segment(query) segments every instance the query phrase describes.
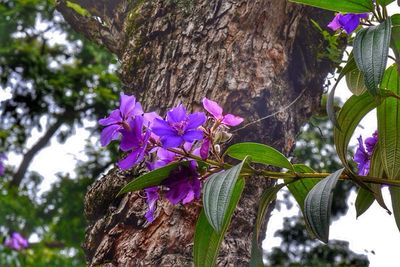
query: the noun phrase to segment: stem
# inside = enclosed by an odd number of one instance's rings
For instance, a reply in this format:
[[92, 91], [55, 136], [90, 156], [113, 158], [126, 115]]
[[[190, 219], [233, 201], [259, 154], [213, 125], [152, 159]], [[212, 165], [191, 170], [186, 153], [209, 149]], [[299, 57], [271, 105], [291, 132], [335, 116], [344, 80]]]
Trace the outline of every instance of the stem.
[[[285, 172], [277, 172], [264, 170], [260, 170], [249, 168], [244, 168], [241, 175], [246, 176], [261, 175], [265, 177], [265, 178], [278, 180], [281, 179], [289, 179], [293, 180], [304, 179], [324, 179], [332, 173], [307, 173]], [[169, 148], [168, 150], [177, 154], [187, 157], [191, 158], [198, 161], [202, 161], [210, 165], [220, 168], [221, 170], [225, 170], [231, 168], [232, 166], [231, 164], [223, 163], [208, 159], [204, 160], [197, 156], [192, 154], [188, 154], [180, 150], [172, 148]], [[383, 179], [378, 177], [364, 176], [355, 176], [363, 182], [375, 184], [379, 184], [383, 185], [400, 187], [400, 180], [388, 179]], [[342, 174], [339, 178], [341, 180], [352, 180], [352, 178], [346, 174]]]

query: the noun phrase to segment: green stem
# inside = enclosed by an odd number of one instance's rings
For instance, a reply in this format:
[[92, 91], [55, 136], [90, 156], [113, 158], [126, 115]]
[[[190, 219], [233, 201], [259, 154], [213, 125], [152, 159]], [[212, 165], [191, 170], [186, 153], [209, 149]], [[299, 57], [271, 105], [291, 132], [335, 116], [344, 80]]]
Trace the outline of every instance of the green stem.
[[[295, 180], [304, 179], [324, 179], [332, 173], [307, 173], [285, 172], [278, 172], [263, 170], [261, 170], [245, 167], [242, 170], [242, 176], [252, 176], [254, 175], [263, 176], [268, 179], [276, 179], [274, 180], [285, 179]], [[228, 169], [232, 167], [232, 165], [227, 163], [223, 163], [208, 159], [204, 160], [197, 156], [183, 151], [178, 149], [170, 148], [168, 150], [174, 153], [187, 157], [191, 158], [197, 161], [201, 161], [224, 170]], [[378, 177], [364, 176], [356, 176], [359, 180], [366, 183], [379, 184], [383, 185], [400, 187], [400, 180], [390, 179], [383, 179]], [[339, 178], [341, 180], [352, 180], [352, 178], [346, 174], [342, 174]]]

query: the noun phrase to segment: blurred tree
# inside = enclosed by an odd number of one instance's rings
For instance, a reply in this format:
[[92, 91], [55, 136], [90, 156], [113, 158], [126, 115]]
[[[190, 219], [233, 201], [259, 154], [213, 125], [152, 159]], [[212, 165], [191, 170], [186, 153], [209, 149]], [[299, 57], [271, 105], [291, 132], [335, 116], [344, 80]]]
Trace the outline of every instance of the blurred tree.
[[[284, 217], [283, 228], [275, 232], [275, 236], [280, 237], [282, 242], [279, 247], [274, 247], [271, 251], [266, 254], [266, 260], [270, 266], [283, 266], [287, 267], [302, 266], [356, 266], [358, 267], [369, 266], [369, 262], [366, 255], [357, 254], [350, 250], [348, 242], [337, 240], [330, 240], [328, 245], [323, 244], [318, 240], [312, 238], [307, 231], [303, 216]], [[313, 116], [309, 123], [305, 125], [299, 135], [294, 152], [294, 161], [305, 163], [314, 169], [320, 170], [324, 172], [332, 172], [340, 168], [341, 164], [339, 159], [333, 146], [333, 128], [332, 124], [327, 117], [317, 116]], [[354, 185], [346, 181], [340, 181], [337, 185], [334, 191], [334, 200], [332, 203], [332, 218], [336, 219], [347, 212], [348, 208], [347, 201], [349, 195]], [[284, 202], [290, 207], [293, 200], [286, 198]]]
[[[0, 266], [84, 266], [83, 254], [80, 247], [83, 240], [86, 223], [83, 214], [84, 193], [89, 185], [108, 167], [113, 160], [115, 153], [100, 148], [98, 144], [98, 126], [87, 128], [91, 137], [87, 142], [85, 149], [87, 161], [77, 163], [75, 174], [61, 174], [48, 192], [38, 195], [41, 184], [46, 178], [37, 173], [28, 171], [29, 166], [35, 156], [55, 138], [60, 142], [65, 142], [75, 131], [77, 127], [82, 127], [105, 116], [116, 104], [120, 83], [115, 74], [117, 59], [107, 51], [88, 41], [72, 30], [59, 13], [55, 11], [53, 0], [2, 0], [0, 4], [0, 88], [2, 97], [0, 108], [0, 151], [23, 157], [19, 166], [8, 166], [5, 174], [1, 181], [0, 202], [0, 233], [4, 238], [15, 230], [34, 241], [27, 250], [18, 253], [0, 245]], [[40, 132], [40, 138], [31, 138], [34, 130]], [[58, 158], [48, 159], [50, 164]]]

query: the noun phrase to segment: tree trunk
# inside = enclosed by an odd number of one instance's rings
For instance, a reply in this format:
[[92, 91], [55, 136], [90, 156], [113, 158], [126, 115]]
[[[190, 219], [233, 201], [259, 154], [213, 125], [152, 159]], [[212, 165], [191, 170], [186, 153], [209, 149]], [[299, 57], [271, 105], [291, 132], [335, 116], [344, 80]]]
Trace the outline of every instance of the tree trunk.
[[[120, 60], [120, 77], [125, 86], [124, 91], [136, 95], [146, 111], [157, 111], [163, 115], [167, 109], [181, 102], [193, 110], [199, 109], [203, 96], [223, 104], [224, 111], [245, 117], [245, 125], [272, 114], [268, 118], [235, 130], [235, 141], [252, 141], [266, 143], [287, 154], [292, 150], [299, 128], [319, 107], [325, 76], [334, 67], [328, 61], [318, 58], [318, 53], [324, 46], [321, 35], [311, 24], [310, 17], [326, 26], [331, 14], [289, 3], [281, 0], [192, 0], [114, 1], [74, 0], [82, 7], [89, 11], [92, 16], [82, 16], [71, 9], [63, 1], [59, 1], [57, 8], [74, 28], [116, 54]], [[116, 192], [136, 174], [114, 169], [95, 183], [87, 192], [85, 204], [89, 225], [84, 246], [89, 266], [104, 264], [108, 266], [191, 266], [194, 228], [201, 206], [200, 202], [184, 206], [172, 206], [165, 201], [158, 205], [155, 222], [148, 224], [144, 217], [146, 206], [142, 193], [130, 193], [119, 199], [115, 199]], [[251, 178], [246, 181], [246, 187], [221, 249], [217, 263], [221, 266], [245, 266], [249, 261], [252, 229], [260, 194], [270, 183], [264, 179]]]

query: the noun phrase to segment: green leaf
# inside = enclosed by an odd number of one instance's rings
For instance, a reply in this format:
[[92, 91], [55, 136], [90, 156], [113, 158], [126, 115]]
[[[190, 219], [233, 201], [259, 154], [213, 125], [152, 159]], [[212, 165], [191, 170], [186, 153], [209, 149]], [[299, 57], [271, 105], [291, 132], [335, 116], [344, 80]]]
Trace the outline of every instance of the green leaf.
[[364, 82], [364, 76], [357, 68], [352, 71], [349, 72], [346, 76], [346, 82], [349, 89], [354, 95], [360, 95], [366, 91], [367, 89]]
[[[400, 179], [400, 136], [400, 115], [399, 100], [391, 97], [383, 100], [381, 104], [377, 108], [378, 130], [379, 135], [378, 142], [381, 154], [382, 161], [385, 172], [389, 179]], [[397, 65], [395, 64], [386, 70], [382, 83], [382, 87], [398, 95], [400, 92], [400, 79], [397, 70]]]
[[217, 233], [209, 223], [206, 215], [204, 209], [201, 212], [198, 220], [196, 226], [194, 237], [194, 245], [193, 249], [194, 257], [194, 265], [200, 267], [214, 267], [217, 258], [221, 243], [224, 237], [225, 233], [228, 228], [234, 211], [237, 205], [241, 195], [244, 188], [245, 182], [243, 178], [239, 178], [237, 181], [232, 194], [232, 199], [229, 205], [224, 219], [224, 223], [221, 231]]
[[355, 60], [358, 68], [364, 76], [365, 80], [365, 84], [369, 92], [374, 96], [378, 95], [380, 83], [382, 79], [386, 66], [388, 55], [391, 33], [391, 19], [389, 18], [377, 26], [374, 26], [361, 29], [357, 34], [355, 38], [353, 51]]
[[293, 2], [312, 6], [328, 10], [340, 12], [360, 13], [367, 12], [372, 12], [374, 9], [373, 4], [371, 0], [290, 0], [288, 1]]
[[67, 7], [71, 8], [72, 9], [76, 12], [82, 16], [87, 17], [91, 17], [91, 15], [88, 11], [88, 10], [85, 9], [78, 4], [76, 3], [71, 2], [73, 1], [66, 1]]
[[363, 188], [359, 188], [357, 195], [356, 202], [355, 200], [356, 216], [358, 218], [360, 216], [372, 205], [375, 200], [375, 199], [372, 193], [369, 191]]
[[389, 189], [391, 196], [392, 205], [393, 213], [395, 218], [396, 224], [400, 232], [400, 188], [392, 186]]
[[355, 129], [363, 117], [374, 108], [377, 106], [376, 102], [372, 96], [367, 93], [365, 93], [359, 96], [351, 96], [345, 103], [339, 113], [337, 121], [339, 125], [342, 130], [335, 128], [334, 131], [334, 142], [337, 153], [339, 157], [345, 168], [351, 171], [351, 169], [347, 159], [347, 150], [349, 142], [353, 134]]
[[207, 180], [204, 185], [203, 196], [203, 202], [204, 210], [209, 222], [216, 232], [220, 232], [223, 227], [224, 219], [229, 206], [231, 202], [235, 200], [232, 196], [236, 182], [239, 176], [243, 166], [247, 160], [246, 161], [246, 157], [241, 163], [227, 170], [211, 175]]
[[145, 188], [153, 186], [158, 185], [165, 179], [168, 177], [171, 171], [176, 169], [179, 166], [183, 164], [188, 164], [184, 162], [176, 162], [155, 170], [147, 173], [137, 178], [136, 178], [123, 187], [118, 194], [118, 196], [120, 195], [128, 192], [141, 190]]
[[335, 107], [334, 103], [335, 97], [335, 92], [338, 85], [341, 79], [346, 75], [357, 68], [357, 66], [354, 59], [353, 53], [352, 52], [349, 56], [347, 64], [344, 66], [339, 75], [337, 80], [329, 94], [328, 97], [326, 108], [328, 117], [336, 128], [340, 129], [340, 127], [337, 121], [337, 120], [334, 108]]
[[377, 3], [381, 5], [382, 6], [386, 6], [395, 1], [396, 0], [377, 0]]
[[341, 169], [330, 175], [321, 181], [310, 191], [305, 200], [304, 210], [305, 214], [305, 220], [309, 225], [314, 235], [319, 239], [325, 243], [327, 243], [329, 239], [329, 229], [332, 199], [333, 190], [338, 180], [344, 169]]
[[[305, 179], [300, 179], [296, 182], [288, 183], [287, 187], [293, 196], [300, 207], [300, 208], [304, 215], [304, 205], [305, 199], [310, 190], [321, 180], [319, 179], [303, 178]], [[300, 164], [296, 164], [295, 163], [294, 168], [297, 173], [314, 173], [315, 171], [311, 168], [305, 165]], [[287, 182], [289, 181], [284, 181]]]
[[391, 16], [392, 25], [391, 44], [393, 49], [395, 53], [397, 58], [400, 53], [400, 14], [393, 14], [395, 15]]
[[224, 155], [226, 154], [233, 158], [240, 159], [238, 160], [243, 160], [246, 156], [250, 156], [253, 162], [260, 163], [277, 167], [285, 168], [293, 171], [293, 166], [285, 156], [281, 153], [275, 149], [269, 146], [262, 144], [256, 143], [247, 142], [235, 144], [231, 146], [225, 151]]
[[255, 228], [253, 233], [251, 259], [250, 266], [260, 266], [260, 263], [262, 263], [262, 249], [259, 245], [259, 241], [260, 231], [264, 221], [266, 212], [270, 204], [274, 201], [279, 190], [285, 186], [285, 184], [281, 184], [271, 187], [267, 188], [263, 193], [260, 199], [259, 204], [255, 225]]

